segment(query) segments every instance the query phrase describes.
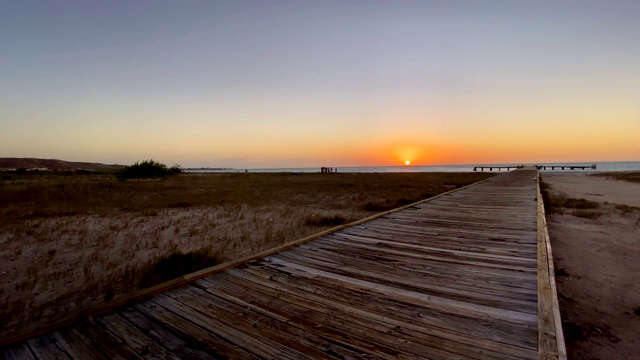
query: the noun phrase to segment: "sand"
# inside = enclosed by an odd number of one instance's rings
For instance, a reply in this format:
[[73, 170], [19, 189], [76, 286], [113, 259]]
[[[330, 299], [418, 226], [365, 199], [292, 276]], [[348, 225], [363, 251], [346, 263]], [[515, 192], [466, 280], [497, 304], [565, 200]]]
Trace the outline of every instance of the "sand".
[[640, 269], [640, 210], [616, 205], [626, 205], [640, 207], [640, 184], [626, 182], [582, 174], [542, 174], [543, 181], [550, 185], [550, 194], [557, 195], [563, 193], [571, 197], [586, 199], [599, 202], [602, 215], [594, 219], [576, 217], [569, 210], [562, 214], [548, 214], [548, 223], [556, 270], [559, 299], [569, 359], [640, 359], [640, 283], [637, 278]]

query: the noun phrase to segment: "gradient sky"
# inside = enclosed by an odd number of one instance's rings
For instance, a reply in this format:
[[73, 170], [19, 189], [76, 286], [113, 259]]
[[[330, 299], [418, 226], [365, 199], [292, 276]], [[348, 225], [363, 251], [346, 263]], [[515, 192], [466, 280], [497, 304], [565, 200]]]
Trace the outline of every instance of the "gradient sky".
[[415, 164], [470, 164], [477, 163], [640, 160], [640, 1], [214, 1], [15, 1], [2, 1], [0, 15], [0, 157], [32, 157], [125, 164], [150, 158], [172, 165], [249, 168], [270, 167], [401, 165], [406, 159]]

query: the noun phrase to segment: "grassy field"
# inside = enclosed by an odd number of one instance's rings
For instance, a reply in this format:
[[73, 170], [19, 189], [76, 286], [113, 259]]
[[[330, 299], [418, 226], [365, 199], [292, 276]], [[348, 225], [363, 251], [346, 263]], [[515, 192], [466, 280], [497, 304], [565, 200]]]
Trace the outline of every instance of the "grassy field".
[[490, 173], [297, 174], [288, 173], [184, 174], [159, 180], [117, 181], [113, 175], [77, 174], [24, 173], [0, 173], [0, 275], [5, 279], [0, 285], [0, 337], [22, 329], [36, 327], [63, 318], [68, 313], [100, 305], [110, 300], [198, 269], [235, 259], [345, 223], [422, 199], [490, 177]]

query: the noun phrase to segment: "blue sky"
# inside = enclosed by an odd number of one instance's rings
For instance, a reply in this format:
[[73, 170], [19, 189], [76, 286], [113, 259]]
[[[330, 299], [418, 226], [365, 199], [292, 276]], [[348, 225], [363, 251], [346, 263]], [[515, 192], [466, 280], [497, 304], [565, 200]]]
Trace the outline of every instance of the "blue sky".
[[186, 166], [228, 166], [232, 167], [393, 165], [406, 159], [423, 164], [491, 162], [640, 160], [640, 111], [640, 2], [632, 1], [272, 1], [66, 1], [44, 2], [3, 2], [0, 17], [0, 156], [59, 158], [68, 160], [128, 163], [149, 158]]

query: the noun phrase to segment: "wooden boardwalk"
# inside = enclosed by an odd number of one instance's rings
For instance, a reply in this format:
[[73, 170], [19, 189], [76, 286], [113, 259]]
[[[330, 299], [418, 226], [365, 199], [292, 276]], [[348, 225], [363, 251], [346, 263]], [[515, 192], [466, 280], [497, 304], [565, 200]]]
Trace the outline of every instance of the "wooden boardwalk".
[[[539, 218], [537, 170], [520, 169], [355, 226], [344, 228], [293, 248], [237, 266], [163, 292], [145, 301], [122, 307], [0, 349], [5, 358], [36, 359], [210, 359], [214, 358], [249, 359], [522, 359], [556, 358], [559, 349], [552, 349], [556, 336], [553, 327], [538, 328], [548, 320], [538, 320], [547, 310], [539, 311], [539, 227]], [[544, 304], [553, 304], [550, 297]]]

